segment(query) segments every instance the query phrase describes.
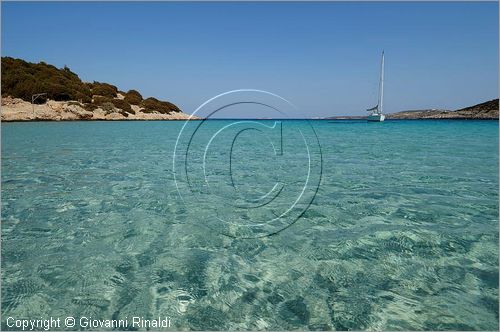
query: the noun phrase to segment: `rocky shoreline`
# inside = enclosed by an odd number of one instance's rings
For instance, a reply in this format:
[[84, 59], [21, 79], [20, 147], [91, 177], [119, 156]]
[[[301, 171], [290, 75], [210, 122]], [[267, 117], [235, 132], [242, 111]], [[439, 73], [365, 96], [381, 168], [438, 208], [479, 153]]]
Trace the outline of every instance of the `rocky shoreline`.
[[6, 122], [41, 121], [76, 121], [80, 120], [89, 121], [122, 121], [137, 120], [141, 121], [158, 120], [177, 120], [198, 119], [198, 118], [182, 112], [162, 113], [144, 113], [142, 108], [135, 105], [131, 105], [133, 113], [124, 112], [120, 109], [116, 108], [105, 110], [99, 107], [91, 111], [85, 109], [83, 104], [76, 101], [59, 101], [49, 100], [45, 103], [40, 105], [30, 103], [19, 98], [6, 97], [2, 97], [1, 102], [1, 121]]

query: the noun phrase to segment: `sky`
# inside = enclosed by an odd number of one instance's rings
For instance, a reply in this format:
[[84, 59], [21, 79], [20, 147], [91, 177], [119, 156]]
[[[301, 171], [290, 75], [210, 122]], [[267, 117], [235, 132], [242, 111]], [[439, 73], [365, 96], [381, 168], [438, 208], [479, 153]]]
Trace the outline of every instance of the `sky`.
[[59, 67], [66, 65], [84, 81], [96, 81], [112, 83], [122, 90], [136, 89], [146, 97], [152, 96], [175, 103], [185, 112], [190, 113], [207, 100], [224, 92], [237, 89], [257, 89], [272, 92], [292, 102], [308, 117], [343, 115], [365, 115], [366, 109], [376, 105], [377, 99], [381, 51], [385, 50], [385, 88], [384, 109], [386, 113], [412, 109], [458, 109], [498, 97], [498, 3], [442, 2], [380, 2], [250, 3], [97, 2], [79, 3], [31, 3], [2, 1], [1, 54], [34, 62], [44, 61]]

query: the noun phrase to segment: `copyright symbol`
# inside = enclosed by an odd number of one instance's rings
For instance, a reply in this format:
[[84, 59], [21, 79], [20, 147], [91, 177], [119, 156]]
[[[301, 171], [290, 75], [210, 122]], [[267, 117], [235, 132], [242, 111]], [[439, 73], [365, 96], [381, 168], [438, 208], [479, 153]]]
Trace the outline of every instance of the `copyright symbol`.
[[70, 327], [70, 328], [75, 326], [75, 318], [71, 317], [67, 317], [65, 320], [65, 323], [66, 327]]
[[200, 121], [189, 121], [184, 124], [176, 141], [173, 158], [173, 175], [179, 196], [193, 215], [192, 220], [198, 220], [213, 231], [235, 238], [258, 238], [276, 234], [293, 225], [310, 206], [318, 190], [322, 174], [322, 155], [318, 138], [312, 125], [306, 120], [297, 121], [293, 119], [303, 118], [293, 104], [278, 95], [263, 90], [232, 90], [212, 98], [200, 106], [194, 113], [204, 119]]

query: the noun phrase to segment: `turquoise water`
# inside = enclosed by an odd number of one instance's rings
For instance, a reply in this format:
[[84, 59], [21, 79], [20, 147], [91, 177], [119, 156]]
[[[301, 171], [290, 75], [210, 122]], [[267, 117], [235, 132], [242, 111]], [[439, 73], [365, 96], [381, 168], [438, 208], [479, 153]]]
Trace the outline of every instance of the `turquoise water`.
[[[2, 329], [6, 329], [6, 318], [91, 317], [95, 319], [110, 319], [170, 317], [171, 329], [214, 330], [239, 329], [372, 330], [498, 330], [498, 121], [389, 121], [382, 123], [312, 121], [313, 132], [306, 121], [284, 121], [282, 138], [270, 129], [270, 139], [255, 130], [243, 131], [237, 140], [215, 139], [205, 159], [208, 166], [201, 169], [203, 146], [211, 136], [202, 130], [191, 148], [194, 155], [185, 169], [173, 163], [174, 146], [184, 122], [116, 122], [2, 123]], [[277, 182], [279, 198], [259, 206], [258, 202]], [[306, 187], [304, 194], [284, 220], [275, 219], [293, 203], [298, 191]], [[290, 129], [302, 128], [310, 142], [309, 163], [303, 138]], [[209, 129], [217, 128], [231, 121], [209, 121]], [[313, 143], [315, 131], [322, 150]], [[304, 186], [308, 168], [311, 182]], [[194, 174], [189, 181], [182, 174]], [[235, 142], [232, 152], [226, 148]]]

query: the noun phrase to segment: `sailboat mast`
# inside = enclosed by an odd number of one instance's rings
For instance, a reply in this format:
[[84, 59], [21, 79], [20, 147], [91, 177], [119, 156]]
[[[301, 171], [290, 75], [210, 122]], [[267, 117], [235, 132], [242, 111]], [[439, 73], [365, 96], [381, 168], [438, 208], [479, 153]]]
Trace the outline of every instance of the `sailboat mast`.
[[381, 72], [379, 86], [379, 92], [378, 113], [381, 114], [383, 113], [383, 95], [384, 75], [384, 51], [382, 52], [381, 67]]

